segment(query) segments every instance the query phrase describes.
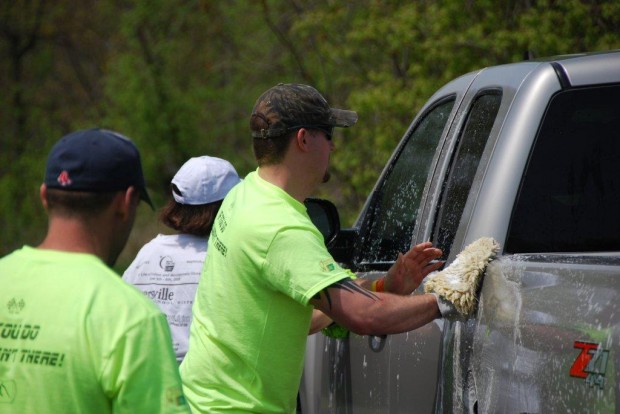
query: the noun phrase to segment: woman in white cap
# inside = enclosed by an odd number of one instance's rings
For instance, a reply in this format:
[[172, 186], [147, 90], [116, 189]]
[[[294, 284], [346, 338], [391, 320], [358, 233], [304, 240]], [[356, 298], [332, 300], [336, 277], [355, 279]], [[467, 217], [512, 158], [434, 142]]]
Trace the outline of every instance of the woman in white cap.
[[171, 182], [172, 197], [160, 213], [160, 220], [165, 224], [179, 233], [172, 235], [160, 234], [143, 246], [132, 263], [124, 273], [123, 279], [135, 286], [158, 305], [166, 316], [171, 330], [173, 345], [178, 362], [182, 361], [187, 351], [190, 324], [192, 319], [192, 306], [196, 290], [207, 251], [207, 241], [217, 213], [225, 196], [240, 180], [236, 170], [228, 161], [216, 157], [202, 156], [189, 159], [179, 170]]

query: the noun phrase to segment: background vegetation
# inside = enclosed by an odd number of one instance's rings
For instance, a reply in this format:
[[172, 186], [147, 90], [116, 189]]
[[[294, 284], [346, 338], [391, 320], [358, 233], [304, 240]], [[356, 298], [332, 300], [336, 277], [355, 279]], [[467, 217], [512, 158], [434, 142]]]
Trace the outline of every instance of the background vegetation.
[[[229, 159], [243, 176], [255, 168], [247, 125], [251, 109], [258, 94], [279, 82], [311, 83], [325, 95], [333, 106], [357, 110], [360, 120], [354, 128], [336, 132], [336, 151], [332, 156], [333, 182], [321, 189], [320, 195], [336, 202], [346, 226], [351, 224], [393, 149], [418, 110], [437, 88], [456, 76], [481, 67], [552, 55], [620, 48], [620, 3], [615, 0], [416, 0], [359, 0], [355, 1], [307, 0], [214, 1], [210, 0], [6, 0], [0, 4], [0, 256], [24, 244], [37, 244], [45, 233], [46, 219], [37, 197], [48, 150], [57, 139], [72, 130], [96, 126], [118, 130], [133, 139], [140, 148], [151, 195], [160, 206], [165, 202], [171, 177], [188, 157], [207, 154]], [[140, 218], [118, 266], [122, 271], [143, 243], [166, 229], [157, 224], [156, 214], [141, 206]]]

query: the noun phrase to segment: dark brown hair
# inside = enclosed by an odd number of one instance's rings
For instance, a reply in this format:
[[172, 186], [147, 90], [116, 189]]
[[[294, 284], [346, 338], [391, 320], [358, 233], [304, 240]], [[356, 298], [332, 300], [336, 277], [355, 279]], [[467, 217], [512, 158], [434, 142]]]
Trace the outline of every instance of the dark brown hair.
[[111, 203], [118, 191], [108, 192], [97, 192], [71, 191], [47, 188], [47, 208], [49, 213], [59, 216], [66, 217], [83, 217], [81, 218], [93, 217], [105, 210]]
[[[291, 142], [297, 131], [296, 131], [276, 137], [258, 138], [253, 138], [253, 149], [256, 160], [259, 167], [262, 166], [278, 164], [282, 161]], [[250, 121], [250, 129], [253, 131], [259, 131], [262, 129], [268, 129], [269, 125], [265, 118], [257, 114], [252, 114]]]
[[169, 227], [182, 233], [189, 234], [201, 237], [207, 237], [210, 233], [217, 213], [222, 203], [222, 200], [206, 204], [198, 205], [188, 205], [177, 203], [172, 197], [162, 209], [160, 213], [160, 220]]

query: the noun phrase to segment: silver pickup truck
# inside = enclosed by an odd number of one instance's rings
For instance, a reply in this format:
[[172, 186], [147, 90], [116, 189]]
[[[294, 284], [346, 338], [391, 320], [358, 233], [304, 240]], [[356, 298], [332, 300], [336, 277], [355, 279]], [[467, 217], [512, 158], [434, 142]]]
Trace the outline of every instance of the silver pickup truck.
[[471, 320], [452, 322], [440, 319], [412, 332], [384, 337], [350, 335], [344, 338], [330, 338], [321, 333], [309, 336], [300, 398], [303, 413], [619, 413], [620, 405], [620, 51], [601, 53], [565, 56], [485, 68], [457, 78], [436, 91], [414, 119], [385, 168], [352, 229], [340, 229], [336, 208], [318, 200], [309, 200], [309, 211], [320, 220], [332, 256], [363, 278], [376, 278], [392, 265], [399, 252], [405, 251], [413, 244], [429, 240], [442, 249], [448, 265], [468, 243], [485, 236], [494, 237], [502, 246], [497, 258], [487, 267], [479, 295], [478, 310]]

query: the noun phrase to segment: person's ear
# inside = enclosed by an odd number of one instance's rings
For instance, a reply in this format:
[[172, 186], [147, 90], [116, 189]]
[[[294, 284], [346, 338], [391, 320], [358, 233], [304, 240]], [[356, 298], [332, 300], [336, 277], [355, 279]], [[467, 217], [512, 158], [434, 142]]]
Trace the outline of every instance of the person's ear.
[[125, 194], [126, 202], [133, 206], [133, 207], [137, 207], [140, 201], [140, 197], [139, 192], [137, 188], [133, 186], [131, 186], [126, 190]]
[[296, 137], [297, 146], [298, 146], [300, 150], [304, 152], [308, 151], [308, 146], [306, 138], [309, 134], [308, 130], [304, 128], [300, 128], [297, 132]]
[[44, 209], [47, 211], [48, 207], [47, 194], [47, 187], [45, 183], [42, 183], [40, 187], [40, 199]]
[[114, 202], [117, 213], [125, 217], [129, 216], [132, 210], [136, 208], [139, 202], [139, 196], [138, 192], [135, 187], [131, 186], [125, 190], [118, 193], [115, 198]]

